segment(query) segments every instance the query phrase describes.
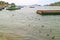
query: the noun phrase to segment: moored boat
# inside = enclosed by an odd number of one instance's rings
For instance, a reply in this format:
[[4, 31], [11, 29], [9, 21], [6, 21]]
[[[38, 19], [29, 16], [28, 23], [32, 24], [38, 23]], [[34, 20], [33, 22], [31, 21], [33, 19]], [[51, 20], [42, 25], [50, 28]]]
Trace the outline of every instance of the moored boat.
[[17, 10], [21, 8], [17, 8], [13, 7], [15, 8], [8, 8], [5, 10]]
[[60, 15], [60, 10], [37, 10], [37, 14], [44, 15]]
[[6, 10], [17, 10], [21, 8], [14, 6], [10, 6], [12, 7], [7, 7]]
[[30, 8], [36, 8], [34, 6], [30, 6]]
[[10, 7], [5, 10], [17, 10], [21, 8], [18, 8], [14, 7]]

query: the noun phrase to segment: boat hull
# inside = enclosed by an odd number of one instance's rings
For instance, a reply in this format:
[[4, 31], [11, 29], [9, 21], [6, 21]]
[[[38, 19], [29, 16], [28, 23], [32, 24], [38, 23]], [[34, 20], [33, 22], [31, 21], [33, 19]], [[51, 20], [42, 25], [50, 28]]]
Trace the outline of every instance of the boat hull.
[[8, 10], [17, 10], [21, 8], [7, 8], [9, 9], [5, 9]]
[[60, 12], [43, 12], [42, 15], [60, 15]]
[[60, 15], [60, 10], [37, 10], [37, 14], [44, 15]]

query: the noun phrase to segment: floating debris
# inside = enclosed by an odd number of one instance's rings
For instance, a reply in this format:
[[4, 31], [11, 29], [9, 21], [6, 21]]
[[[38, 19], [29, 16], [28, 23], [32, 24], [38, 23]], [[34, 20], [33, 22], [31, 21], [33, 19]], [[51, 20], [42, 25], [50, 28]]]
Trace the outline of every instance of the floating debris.
[[30, 27], [30, 23], [28, 26]]
[[40, 29], [39, 32], [40, 33], [41, 33]]
[[52, 32], [52, 29], [50, 29], [50, 32]]
[[40, 20], [39, 18], [38, 20]]
[[49, 36], [49, 34], [46, 35]]
[[55, 36], [53, 36], [52, 39], [55, 39]]
[[36, 17], [35, 19], [37, 19]]
[[44, 27], [44, 25], [40, 26], [43, 27]]
[[14, 16], [14, 14], [11, 15]]

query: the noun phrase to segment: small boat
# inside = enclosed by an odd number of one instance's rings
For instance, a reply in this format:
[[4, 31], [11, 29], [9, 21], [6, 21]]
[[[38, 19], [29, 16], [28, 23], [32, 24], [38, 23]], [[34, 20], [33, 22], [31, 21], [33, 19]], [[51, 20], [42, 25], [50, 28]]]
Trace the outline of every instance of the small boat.
[[11, 7], [6, 8], [6, 10], [16, 10], [21, 9], [19, 7], [15, 7], [11, 6]]
[[30, 6], [30, 8], [36, 8], [34, 6]]
[[60, 10], [37, 10], [37, 12], [35, 13], [42, 15], [60, 15]]

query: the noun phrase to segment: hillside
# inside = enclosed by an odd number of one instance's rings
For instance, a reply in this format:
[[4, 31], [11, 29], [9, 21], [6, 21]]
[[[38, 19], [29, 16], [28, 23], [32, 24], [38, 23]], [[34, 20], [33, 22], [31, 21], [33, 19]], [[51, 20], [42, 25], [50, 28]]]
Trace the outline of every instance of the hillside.
[[44, 6], [60, 6], [60, 2], [54, 2], [56, 3], [52, 3]]

